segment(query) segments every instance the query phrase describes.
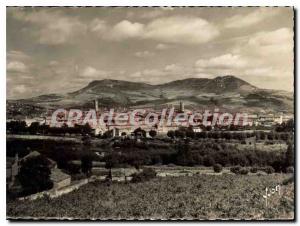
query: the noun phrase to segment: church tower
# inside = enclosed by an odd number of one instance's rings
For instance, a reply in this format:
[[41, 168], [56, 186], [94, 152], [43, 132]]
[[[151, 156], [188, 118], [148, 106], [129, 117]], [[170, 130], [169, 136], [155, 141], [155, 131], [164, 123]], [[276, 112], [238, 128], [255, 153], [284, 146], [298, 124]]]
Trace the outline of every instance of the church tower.
[[180, 103], [180, 107], [179, 111], [183, 113], [184, 111], [184, 104], [181, 100]]

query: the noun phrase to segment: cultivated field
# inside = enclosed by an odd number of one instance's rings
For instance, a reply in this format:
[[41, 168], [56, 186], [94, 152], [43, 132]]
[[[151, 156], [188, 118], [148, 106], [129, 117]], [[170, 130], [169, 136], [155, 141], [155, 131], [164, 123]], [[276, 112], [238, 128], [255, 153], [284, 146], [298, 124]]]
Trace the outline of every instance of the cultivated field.
[[[109, 185], [103, 182], [94, 182], [82, 187], [78, 190], [52, 200], [46, 197], [35, 201], [8, 201], [7, 206], [7, 216], [10, 218], [28, 218], [26, 217], [43, 218], [111, 219], [222, 219], [293, 219], [294, 215], [294, 183], [282, 185], [283, 181], [292, 176], [288, 174], [256, 175], [235, 175], [231, 174], [209, 175], [203, 175], [199, 174], [191, 177], [158, 177], [150, 181], [142, 183], [113, 183]], [[272, 188], [280, 184], [280, 194], [276, 193], [269, 197], [268, 207], [266, 207], [264, 196], [266, 187]]]

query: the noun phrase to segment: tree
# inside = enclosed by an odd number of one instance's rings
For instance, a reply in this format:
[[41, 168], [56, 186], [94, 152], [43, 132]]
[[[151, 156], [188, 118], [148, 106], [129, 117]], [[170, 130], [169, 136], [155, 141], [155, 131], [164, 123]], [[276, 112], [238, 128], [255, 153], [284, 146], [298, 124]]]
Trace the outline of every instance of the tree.
[[214, 165], [215, 161], [214, 160], [211, 156], [207, 155], [206, 155], [203, 160], [203, 165], [206, 166], [210, 166]]
[[146, 137], [146, 131], [142, 129], [140, 127], [134, 130], [134, 135], [136, 136], [140, 135], [138, 136]]
[[222, 171], [222, 165], [218, 164], [216, 164], [213, 166], [214, 172], [218, 173]]
[[147, 157], [146, 156], [144, 152], [141, 152], [133, 151], [129, 153], [127, 153], [126, 160], [127, 163], [133, 166], [137, 169], [141, 169], [140, 168], [146, 160]]
[[185, 132], [180, 130], [176, 130], [175, 133], [175, 137], [180, 138], [184, 138], [185, 136]]
[[68, 173], [71, 174], [76, 174], [80, 173], [80, 165], [75, 164], [70, 162], [69, 164], [68, 162], [67, 169]]
[[92, 157], [89, 155], [84, 155], [83, 157], [82, 155], [81, 162], [81, 171], [88, 177], [90, 176], [92, 167]]
[[82, 133], [83, 135], [87, 135], [91, 134], [92, 130], [91, 126], [87, 123], [83, 126], [82, 127]]
[[189, 128], [186, 132], [186, 136], [193, 139], [194, 137], [195, 139], [195, 131], [194, 133], [193, 129]]
[[82, 138], [82, 143], [84, 147], [89, 147], [91, 144], [91, 137], [88, 135], [84, 135]]
[[26, 132], [27, 128], [26, 122], [24, 121], [11, 121], [6, 123], [6, 129], [10, 132], [14, 134], [18, 134]]
[[267, 136], [268, 140], [274, 140], [274, 133], [270, 132], [270, 134], [269, 132]]
[[275, 172], [274, 168], [272, 166], [269, 166], [265, 167], [264, 171], [268, 174], [271, 174]]
[[280, 133], [280, 139], [284, 141], [287, 141], [289, 138], [289, 134], [287, 133]]
[[291, 132], [294, 131], [294, 119], [291, 119], [287, 121], [285, 131]]
[[107, 130], [109, 131], [105, 131], [102, 136], [103, 139], [111, 138], [113, 134], [113, 131], [111, 130]]
[[210, 100], [210, 102], [216, 106], [220, 105], [219, 101], [213, 97], [211, 97]]
[[105, 168], [110, 169], [118, 165], [118, 164], [122, 162], [120, 157], [118, 153], [113, 152], [110, 154], [105, 156], [104, 158], [105, 164], [106, 162]]
[[193, 157], [191, 151], [190, 146], [188, 142], [182, 143], [180, 142], [177, 146], [177, 164], [185, 166], [193, 166], [194, 164]]
[[156, 171], [150, 168], [146, 168], [140, 173], [136, 173], [132, 175], [132, 179], [131, 182], [133, 183], [137, 183], [147, 181], [151, 179], [156, 177]]
[[294, 150], [292, 143], [290, 142], [288, 142], [288, 145], [287, 150], [285, 156], [285, 165], [286, 167], [293, 166], [294, 164], [294, 152], [293, 148]]
[[43, 156], [39, 155], [41, 156], [32, 157], [28, 159], [21, 163], [21, 166], [20, 171], [18, 175], [18, 178], [23, 188], [26, 195], [35, 193], [50, 189], [53, 187], [53, 183], [50, 178], [51, 171], [49, 166], [50, 164], [49, 160]]
[[157, 134], [158, 133], [154, 130], [150, 130], [149, 133], [149, 134], [153, 139]]
[[173, 130], [169, 130], [167, 133], [167, 136], [171, 138], [172, 140], [175, 136], [175, 132]]
[[260, 131], [260, 138], [261, 140], [265, 140], [266, 136], [264, 131]]
[[32, 122], [28, 129], [30, 134], [37, 134], [39, 132], [39, 128], [40, 128], [39, 122]]

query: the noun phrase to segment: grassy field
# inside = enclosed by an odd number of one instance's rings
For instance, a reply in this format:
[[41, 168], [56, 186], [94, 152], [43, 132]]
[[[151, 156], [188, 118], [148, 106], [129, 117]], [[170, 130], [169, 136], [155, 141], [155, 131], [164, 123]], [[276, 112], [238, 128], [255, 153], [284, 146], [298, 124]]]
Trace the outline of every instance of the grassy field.
[[280, 196], [277, 192], [269, 198], [269, 204], [266, 208], [264, 197], [265, 187], [274, 187], [292, 175], [284, 174], [260, 175], [238, 175], [225, 174], [221, 175], [197, 175], [190, 177], [172, 177], [156, 178], [150, 181], [142, 183], [114, 183], [109, 185], [99, 182], [90, 183], [82, 187], [78, 190], [52, 200], [46, 197], [35, 201], [7, 201], [7, 214], [8, 218], [23, 218], [30, 217], [41, 218], [112, 219], [230, 219], [293, 219], [294, 215], [294, 184], [281, 185], [281, 189]]

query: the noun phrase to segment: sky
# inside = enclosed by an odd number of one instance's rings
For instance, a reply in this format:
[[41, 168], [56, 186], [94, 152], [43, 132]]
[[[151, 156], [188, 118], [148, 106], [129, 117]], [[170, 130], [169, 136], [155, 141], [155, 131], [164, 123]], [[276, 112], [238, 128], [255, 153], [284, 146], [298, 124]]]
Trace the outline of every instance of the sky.
[[293, 62], [294, 58], [293, 49], [293, 9], [286, 7], [184, 7], [90, 7], [86, 8], [78, 7], [7, 7], [7, 66], [7, 99], [27, 98], [50, 93], [65, 93], [77, 90], [85, 86], [93, 80], [114, 79], [153, 84], [160, 84], [176, 80], [190, 78], [213, 78], [218, 76], [233, 75], [261, 88], [293, 91]]

